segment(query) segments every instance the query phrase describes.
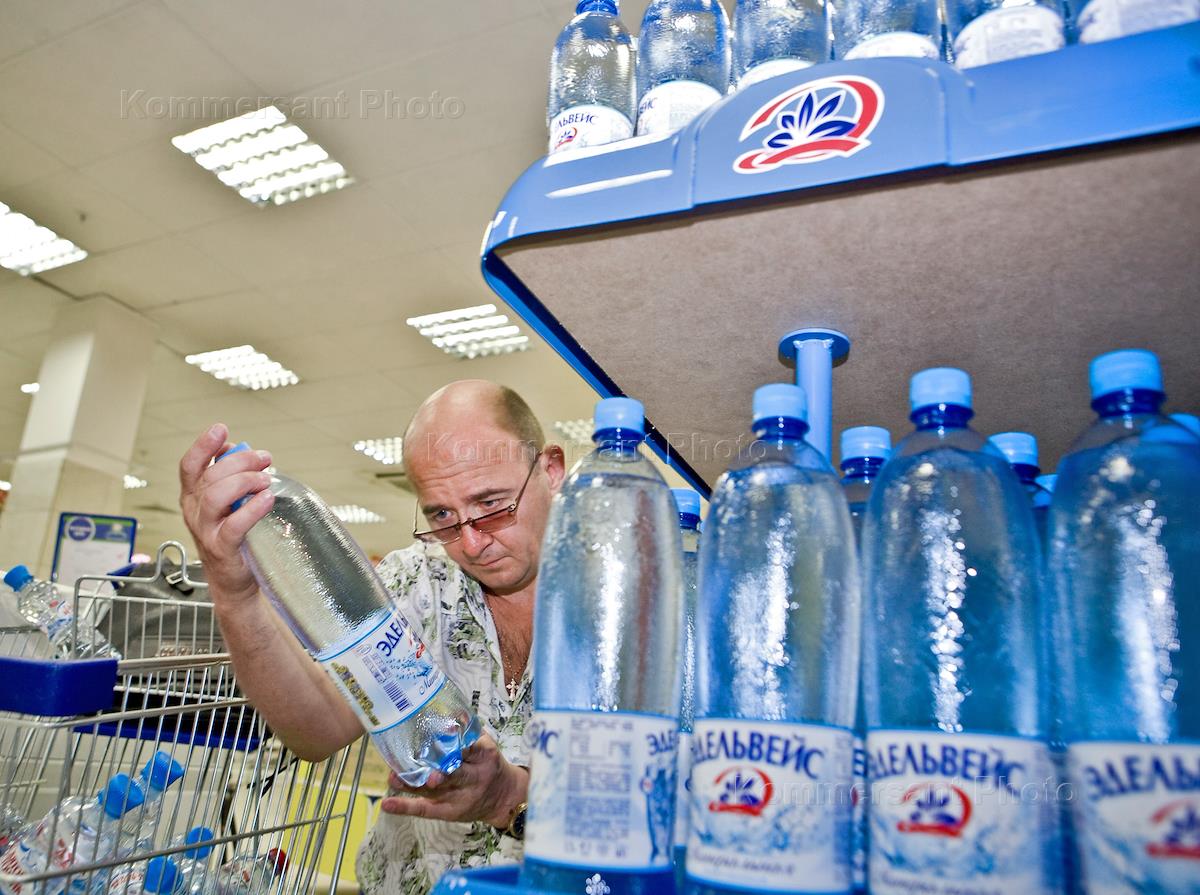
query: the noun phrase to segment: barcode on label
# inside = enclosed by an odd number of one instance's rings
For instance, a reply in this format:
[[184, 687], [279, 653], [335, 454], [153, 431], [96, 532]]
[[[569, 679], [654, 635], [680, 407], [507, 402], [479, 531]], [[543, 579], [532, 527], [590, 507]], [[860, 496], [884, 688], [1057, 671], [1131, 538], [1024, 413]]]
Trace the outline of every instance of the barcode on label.
[[393, 681], [386, 681], [383, 686], [385, 691], [399, 711], [404, 712], [410, 707], [410, 701], [399, 687]]

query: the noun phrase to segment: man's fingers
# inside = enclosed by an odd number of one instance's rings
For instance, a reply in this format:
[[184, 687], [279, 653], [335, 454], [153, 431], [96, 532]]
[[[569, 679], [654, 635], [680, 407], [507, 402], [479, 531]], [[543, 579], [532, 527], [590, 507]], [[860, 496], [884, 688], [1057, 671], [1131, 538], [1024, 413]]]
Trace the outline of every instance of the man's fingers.
[[206, 488], [200, 503], [199, 520], [205, 527], [214, 526], [224, 517], [230, 514], [232, 505], [243, 497], [256, 494], [267, 488], [270, 482], [270, 477], [261, 471], [247, 470], [212, 482]]
[[225, 442], [228, 431], [223, 423], [216, 423], [198, 437], [181, 459], [179, 469], [181, 487], [184, 492], [193, 490], [204, 471]]
[[225, 549], [234, 550], [240, 546], [249, 530], [269, 512], [274, 502], [274, 496], [269, 490], [259, 492], [224, 520], [218, 533], [218, 539]]
[[417, 797], [386, 797], [380, 803], [381, 810], [390, 814], [432, 819], [447, 820], [458, 820], [459, 809], [428, 799]]

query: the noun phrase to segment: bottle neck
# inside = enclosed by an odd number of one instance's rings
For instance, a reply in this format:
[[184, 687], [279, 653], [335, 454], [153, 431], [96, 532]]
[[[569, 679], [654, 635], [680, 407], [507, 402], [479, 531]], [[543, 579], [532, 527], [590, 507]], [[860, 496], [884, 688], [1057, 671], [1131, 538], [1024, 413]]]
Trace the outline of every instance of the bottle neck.
[[759, 420], [754, 423], [753, 432], [759, 440], [780, 445], [802, 443], [809, 428], [807, 423], [798, 419], [786, 417], [778, 417]]
[[848, 459], [841, 464], [841, 469], [843, 473], [843, 482], [848, 483], [852, 481], [857, 482], [868, 483], [877, 477], [886, 462], [885, 458], [879, 457], [859, 457]]
[[910, 418], [919, 430], [965, 429], [974, 414], [973, 409], [961, 405], [947, 404], [937, 404], [917, 408], [911, 413]]
[[1028, 487], [1032, 487], [1040, 490], [1040, 486], [1038, 486], [1036, 480], [1040, 472], [1039, 467], [1027, 464], [1019, 463], [1011, 464], [1013, 470], [1017, 475], [1022, 484]]
[[593, 12], [610, 15], [614, 16], [618, 14], [617, 5], [613, 0], [581, 0], [577, 3], [576, 10], [576, 15]]
[[644, 437], [640, 432], [630, 429], [613, 428], [597, 431], [593, 436], [593, 441], [598, 449], [625, 454], [635, 454]]
[[1130, 388], [1103, 395], [1093, 400], [1091, 406], [1102, 419], [1128, 417], [1136, 415], [1158, 414], [1166, 396], [1161, 392], [1153, 390]]
[[689, 513], [679, 513], [678, 516], [680, 527], [682, 531], [699, 531], [700, 517], [697, 515]]

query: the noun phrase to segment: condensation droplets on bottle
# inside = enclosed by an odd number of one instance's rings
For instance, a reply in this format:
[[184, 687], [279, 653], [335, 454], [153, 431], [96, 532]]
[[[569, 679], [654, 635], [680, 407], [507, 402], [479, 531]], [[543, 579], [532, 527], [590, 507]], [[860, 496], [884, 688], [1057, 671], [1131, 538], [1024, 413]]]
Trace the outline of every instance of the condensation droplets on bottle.
[[[463, 751], [480, 736], [481, 726], [460, 690], [431, 660], [410, 621], [398, 609], [364, 552], [321, 498], [306, 486], [277, 472], [270, 477], [269, 491], [275, 496], [272, 508], [248, 533], [242, 549], [259, 585], [304, 647], [320, 663], [356, 714], [389, 766], [410, 786], [422, 786], [434, 770], [452, 774], [461, 764]], [[243, 442], [225, 455], [250, 448]]]
[[732, 76], [738, 88], [779, 75], [801, 70], [829, 59], [829, 39], [825, 0], [738, 0], [734, 15], [734, 36]]
[[643, 17], [638, 45], [638, 91], [637, 134], [642, 135], [665, 134], [681, 128], [723, 96], [729, 88], [731, 62], [727, 16], [719, 0], [651, 0]]
[[637, 102], [636, 89], [636, 55], [632, 37], [618, 16], [618, 0], [580, 0], [576, 8], [576, 16], [566, 25], [556, 41], [551, 60], [548, 108], [549, 152], [603, 145], [633, 136]]
[[835, 57], [847, 60], [881, 57], [911, 57], [937, 59], [941, 58], [941, 31], [937, 0], [834, 0], [829, 5]]

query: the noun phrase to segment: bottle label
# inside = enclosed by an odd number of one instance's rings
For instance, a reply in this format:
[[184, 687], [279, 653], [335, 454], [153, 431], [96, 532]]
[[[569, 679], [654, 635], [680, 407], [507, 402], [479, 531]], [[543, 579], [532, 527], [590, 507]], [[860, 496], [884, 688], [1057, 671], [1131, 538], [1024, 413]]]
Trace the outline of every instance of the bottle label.
[[1044, 6], [1031, 5], [997, 9], [984, 13], [965, 26], [954, 41], [955, 63], [960, 68], [969, 68], [1061, 49], [1065, 43], [1062, 19], [1058, 13]]
[[604, 145], [633, 137], [633, 125], [625, 115], [613, 108], [601, 105], [581, 105], [569, 108], [559, 113], [550, 124], [549, 152], [554, 153], [569, 149], [574, 149]]
[[1075, 804], [1076, 836], [1090, 895], [1133, 895], [1145, 892], [1200, 892], [1200, 744], [1157, 745], [1116, 742], [1072, 743], [1068, 749], [1068, 762]]
[[866, 777], [867, 757], [865, 740], [855, 735], [853, 758], [852, 827], [852, 841], [851, 864], [853, 888], [857, 891], [865, 891], [867, 875], [867, 850], [866, 819], [868, 796], [868, 790]]
[[813, 62], [797, 59], [777, 59], [764, 62], [747, 69], [738, 80], [737, 85], [738, 89], [778, 76], [809, 69]]
[[825, 726], [726, 719], [697, 720], [692, 745], [692, 828], [688, 844], [687, 875], [701, 882], [772, 892], [825, 892], [846, 890], [850, 884], [850, 841], [853, 740], [849, 731]]
[[910, 57], [936, 59], [941, 58], [938, 46], [930, 37], [912, 32], [898, 31], [877, 35], [859, 43], [846, 53], [844, 58], [848, 60], [885, 57]]
[[1050, 892], [1058, 880], [1054, 865], [1055, 806], [1052, 771], [1044, 742], [1013, 737], [898, 730], [871, 730], [867, 738], [868, 778], [870, 782], [869, 876], [871, 892], [880, 895], [1033, 895]]
[[532, 752], [525, 848], [525, 856], [572, 867], [635, 871], [662, 870], [671, 866], [678, 726], [674, 718], [619, 712], [537, 711], [526, 732]]
[[413, 632], [406, 618], [397, 610], [383, 609], [359, 625], [340, 641], [322, 651], [316, 657], [358, 715], [368, 733], [377, 734], [398, 725], [420, 710], [437, 692], [445, 681], [445, 674], [430, 660], [424, 645]]
[[47, 604], [51, 612], [47, 622], [45, 632], [48, 639], [53, 643], [57, 643], [60, 636], [64, 636], [70, 629], [73, 618], [73, 600], [56, 595], [51, 597]]
[[673, 841], [675, 846], [685, 846], [688, 840], [690, 825], [690, 803], [692, 787], [691, 776], [692, 763], [691, 752], [692, 733], [679, 732], [677, 762], [677, 784], [676, 791]]
[[682, 128], [698, 115], [721, 98], [721, 94], [710, 85], [690, 80], [678, 80], [660, 85], [648, 91], [641, 99], [638, 108], [637, 135], [666, 134]]
[[1079, 40], [1083, 43], [1097, 42], [1151, 30], [1179, 25], [1200, 19], [1200, 0], [1093, 0], [1083, 8], [1078, 20]]

